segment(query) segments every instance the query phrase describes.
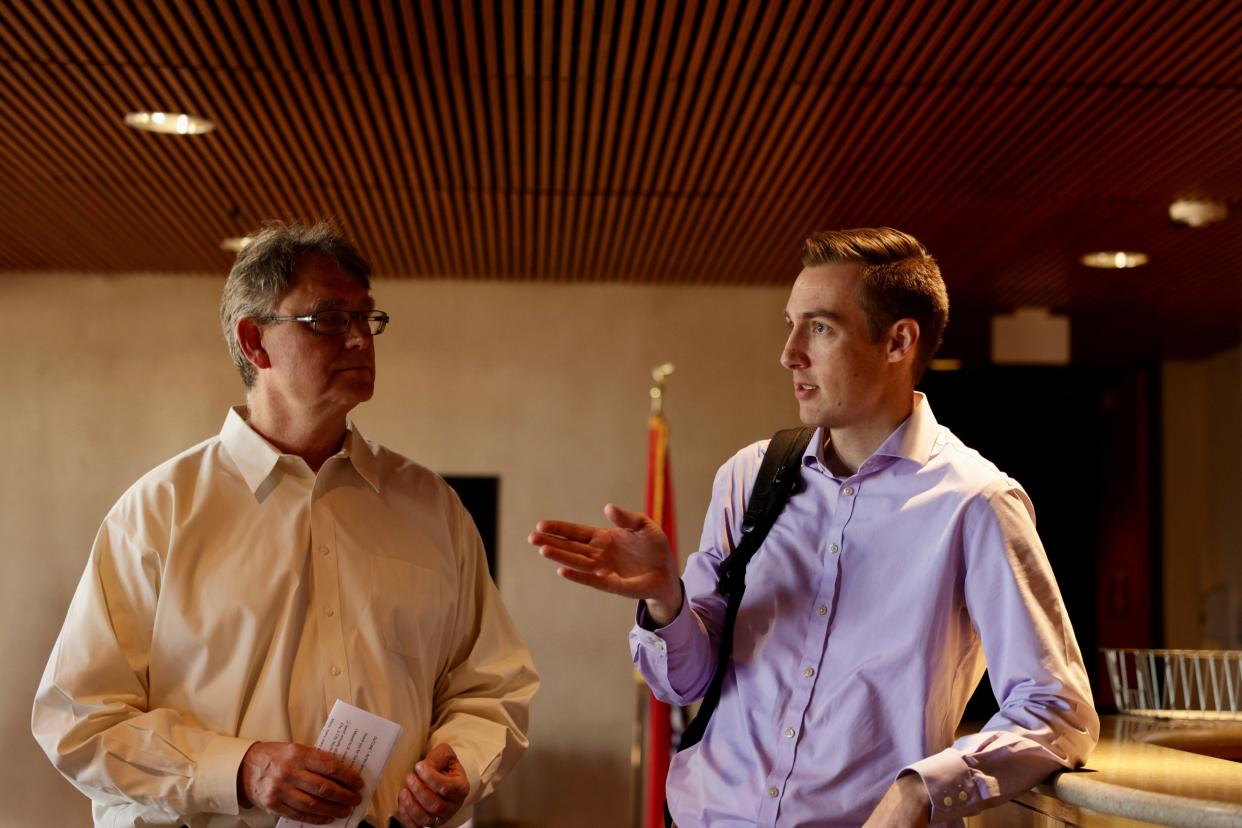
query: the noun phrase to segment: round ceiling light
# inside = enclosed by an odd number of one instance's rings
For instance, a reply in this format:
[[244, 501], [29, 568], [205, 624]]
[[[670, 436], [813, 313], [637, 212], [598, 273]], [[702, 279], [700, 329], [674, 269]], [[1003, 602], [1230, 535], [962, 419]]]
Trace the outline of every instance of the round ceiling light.
[[135, 129], [166, 134], [186, 135], [203, 134], [213, 130], [216, 126], [211, 120], [190, 114], [171, 112], [129, 112], [124, 119], [125, 124]]
[[1147, 264], [1149, 260], [1148, 254], [1131, 251], [1097, 251], [1082, 256], [1080, 260], [1083, 265], [1094, 268], [1119, 269], [1138, 267]]
[[1203, 199], [1179, 199], [1171, 204], [1169, 208], [1169, 215], [1172, 220], [1190, 227], [1201, 227], [1227, 218], [1228, 210], [1226, 202]]

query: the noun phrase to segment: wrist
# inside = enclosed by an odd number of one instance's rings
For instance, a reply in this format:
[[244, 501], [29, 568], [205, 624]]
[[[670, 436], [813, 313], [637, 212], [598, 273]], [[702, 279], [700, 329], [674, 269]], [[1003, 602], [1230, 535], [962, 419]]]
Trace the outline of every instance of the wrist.
[[672, 622], [680, 612], [684, 598], [681, 581], [679, 577], [672, 586], [660, 596], [647, 598], [645, 602], [648, 614], [653, 622], [658, 626], [663, 627]]

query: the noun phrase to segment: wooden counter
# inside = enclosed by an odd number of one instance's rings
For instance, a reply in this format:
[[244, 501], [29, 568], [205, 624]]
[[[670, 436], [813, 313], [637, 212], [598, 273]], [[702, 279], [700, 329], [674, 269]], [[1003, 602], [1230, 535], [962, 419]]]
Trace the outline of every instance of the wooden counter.
[[1218, 757], [1242, 758], [1242, 720], [1222, 721], [1161, 720], [1122, 716], [1103, 717], [1100, 742], [1083, 769], [1059, 774], [1011, 802], [966, 821], [969, 828], [1038, 828], [1067, 825], [1089, 828], [1129, 828], [1154, 825], [1202, 828], [1242, 828], [1242, 763]]

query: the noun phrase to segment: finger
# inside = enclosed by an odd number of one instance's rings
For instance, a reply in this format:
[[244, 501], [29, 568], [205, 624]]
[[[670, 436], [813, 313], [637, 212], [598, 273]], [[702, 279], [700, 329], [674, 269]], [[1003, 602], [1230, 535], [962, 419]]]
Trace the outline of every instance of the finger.
[[406, 786], [399, 791], [398, 802], [400, 812], [409, 825], [418, 828], [431, 824], [437, 817], [425, 810], [419, 803], [410, 788]]
[[[533, 545], [550, 545], [584, 554], [591, 554], [599, 551], [599, 547], [591, 543], [574, 540], [555, 534], [536, 531], [531, 533], [528, 537], [528, 541]], [[595, 537], [594, 533], [591, 537]]]
[[352, 806], [346, 806], [317, 798], [296, 787], [287, 787], [282, 797], [283, 803], [297, 812], [314, 817], [313, 821], [317, 823], [327, 822], [347, 816], [353, 811]]
[[449, 743], [438, 743], [430, 749], [424, 758], [415, 764], [415, 772], [422, 776], [421, 771], [429, 770], [441, 773], [448, 773], [457, 761], [455, 753]]
[[406, 789], [412, 793], [415, 800], [421, 809], [442, 821], [455, 812], [457, 805], [439, 794], [416, 776], [411, 776], [412, 781], [407, 784]]
[[290, 784], [315, 799], [322, 800], [332, 803], [347, 806], [351, 808], [361, 802], [361, 798], [358, 792], [342, 786], [332, 779], [322, 775], [305, 770], [301, 770], [292, 775]]
[[536, 532], [528, 536], [528, 541], [534, 546], [549, 546], [584, 556], [598, 555], [601, 551], [601, 546], [569, 540], [559, 536]]
[[614, 504], [610, 503], [604, 507], [604, 513], [606, 517], [613, 525], [623, 529], [632, 530], [639, 530], [648, 522], [648, 518], [640, 512], [632, 512], [625, 510]]
[[580, 524], [564, 521], [548, 520], [538, 522], [535, 528], [537, 532], [555, 535], [566, 539], [587, 542], [592, 538], [598, 528]]
[[581, 571], [601, 574], [605, 571], [597, 560], [565, 551], [554, 547], [543, 546], [539, 549], [541, 557], [570, 568]]
[[572, 582], [593, 588], [597, 590], [630, 598], [637, 598], [641, 596], [631, 594], [618, 582], [610, 575], [600, 575], [593, 572], [585, 572], [561, 566], [557, 571], [558, 576]]
[[451, 770], [440, 772], [420, 762], [415, 767], [415, 772], [419, 780], [445, 801], [458, 802], [463, 800], [468, 790], [468, 782], [459, 774], [453, 774]]
[[308, 747], [301, 756], [302, 764], [306, 769], [327, 777], [352, 790], [361, 790], [364, 786], [363, 779], [358, 773], [337, 757], [328, 752]]

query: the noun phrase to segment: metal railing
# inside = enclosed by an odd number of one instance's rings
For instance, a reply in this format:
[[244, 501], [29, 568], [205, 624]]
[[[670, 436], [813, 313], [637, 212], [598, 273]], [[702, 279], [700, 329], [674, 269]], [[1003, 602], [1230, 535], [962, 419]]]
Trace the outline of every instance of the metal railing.
[[1195, 718], [1242, 719], [1242, 651], [1230, 650], [1122, 649], [1104, 648], [1104, 652], [1115, 703], [1119, 710], [1129, 714], [1174, 718], [1180, 717]]

